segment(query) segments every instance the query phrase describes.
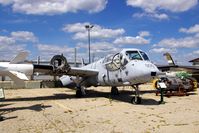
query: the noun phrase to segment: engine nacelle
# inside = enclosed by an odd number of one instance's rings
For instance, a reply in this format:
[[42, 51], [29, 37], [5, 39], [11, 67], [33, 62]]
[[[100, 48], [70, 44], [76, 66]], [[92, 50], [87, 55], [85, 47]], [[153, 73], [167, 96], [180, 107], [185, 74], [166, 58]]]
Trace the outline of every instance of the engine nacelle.
[[68, 63], [66, 58], [62, 55], [56, 55], [51, 59], [50, 63], [53, 67], [53, 71], [54, 73], [63, 75], [63, 74], [68, 72], [70, 69], [70, 65]]
[[63, 86], [66, 86], [72, 83], [73, 83], [73, 81], [72, 77], [65, 75], [64, 75], [59, 78], [62, 83]]

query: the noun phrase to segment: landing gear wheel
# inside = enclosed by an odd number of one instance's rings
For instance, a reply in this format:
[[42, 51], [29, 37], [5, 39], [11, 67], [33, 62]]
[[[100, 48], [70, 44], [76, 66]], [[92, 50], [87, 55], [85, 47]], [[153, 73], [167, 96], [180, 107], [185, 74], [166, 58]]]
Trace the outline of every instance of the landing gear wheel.
[[0, 116], [0, 121], [3, 121], [4, 119], [4, 117], [2, 116]]
[[111, 95], [119, 95], [119, 92], [117, 87], [112, 87], [111, 90]]
[[78, 88], [76, 91], [76, 96], [77, 98], [81, 98], [83, 95], [81, 89]]
[[138, 98], [133, 97], [131, 100], [131, 103], [134, 104], [141, 104], [141, 97], [136, 97]]

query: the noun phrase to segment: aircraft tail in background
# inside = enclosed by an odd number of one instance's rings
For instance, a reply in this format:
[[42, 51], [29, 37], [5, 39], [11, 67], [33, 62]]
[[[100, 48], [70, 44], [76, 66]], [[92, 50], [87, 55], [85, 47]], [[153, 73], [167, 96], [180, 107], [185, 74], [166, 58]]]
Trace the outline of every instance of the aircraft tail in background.
[[14, 59], [10, 61], [10, 64], [18, 64], [24, 62], [27, 56], [28, 56], [28, 52], [20, 52]]
[[165, 56], [167, 60], [169, 65], [172, 66], [176, 66], [176, 65], [173, 59], [169, 53], [165, 53], [164, 56]]

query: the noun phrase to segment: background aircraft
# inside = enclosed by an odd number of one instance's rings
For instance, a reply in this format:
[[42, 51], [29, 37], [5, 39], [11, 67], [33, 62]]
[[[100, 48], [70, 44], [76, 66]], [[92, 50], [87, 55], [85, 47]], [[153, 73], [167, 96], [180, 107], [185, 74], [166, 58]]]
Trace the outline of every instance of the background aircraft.
[[174, 61], [172, 57], [169, 53], [165, 53], [164, 55], [166, 58], [168, 62], [169, 66], [168, 67], [167, 66], [168, 70], [173, 71], [184, 71], [189, 72], [192, 76], [193, 77], [199, 82], [199, 66], [189, 66], [177, 65]]
[[32, 75], [33, 73], [33, 64], [30, 64], [24, 63], [24, 61], [26, 58], [28, 54], [27, 52], [22, 52], [18, 54], [14, 59], [9, 62], [0, 62], [0, 75], [3, 76], [7, 76], [11, 78], [15, 83], [23, 87], [24, 85], [24, 80], [28, 80], [27, 74], [28, 75]]

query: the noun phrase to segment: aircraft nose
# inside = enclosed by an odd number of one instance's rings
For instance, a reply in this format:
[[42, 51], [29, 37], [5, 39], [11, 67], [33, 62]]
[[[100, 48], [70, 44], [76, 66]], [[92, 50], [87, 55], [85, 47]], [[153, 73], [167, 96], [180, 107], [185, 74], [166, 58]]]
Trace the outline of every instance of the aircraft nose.
[[150, 63], [146, 63], [144, 66], [144, 70], [141, 71], [143, 71], [143, 75], [142, 78], [149, 81], [149, 80], [154, 79], [157, 75], [158, 77], [159, 70], [158, 69], [154, 64]]

